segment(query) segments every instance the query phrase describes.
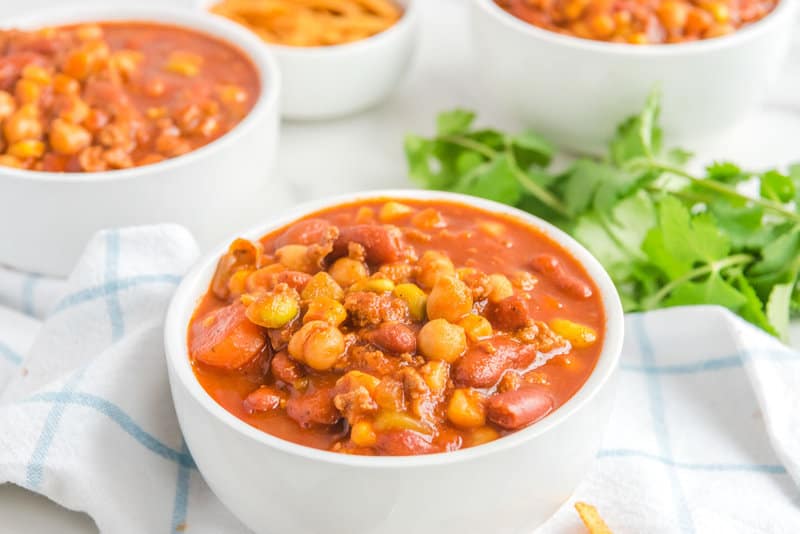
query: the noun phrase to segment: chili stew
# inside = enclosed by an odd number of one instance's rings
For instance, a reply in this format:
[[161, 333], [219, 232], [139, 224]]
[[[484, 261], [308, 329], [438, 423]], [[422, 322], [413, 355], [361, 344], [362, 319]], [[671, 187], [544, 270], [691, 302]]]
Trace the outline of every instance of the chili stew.
[[212, 36], [184, 28], [154, 23], [131, 21], [51, 27], [33, 31], [0, 30], [0, 165], [25, 169], [60, 172], [86, 172], [122, 169], [154, 163], [184, 154], [212, 142], [230, 130], [247, 115], [259, 95], [260, 85], [258, 73], [249, 58], [237, 48]]
[[771, 12], [779, 0], [495, 0], [498, 5], [513, 15], [531, 24], [552, 31], [582, 38], [604, 41], [644, 44], [678, 43], [724, 36], [761, 19]]
[[603, 346], [605, 315], [600, 293], [581, 265], [557, 243], [517, 219], [453, 202], [379, 199], [343, 205], [321, 211], [255, 241], [237, 239], [220, 259], [208, 291], [197, 308], [188, 329], [188, 347], [195, 374], [206, 391], [229, 412], [258, 429], [299, 444], [344, 453], [371, 455], [410, 455], [449, 451], [489, 442], [538, 421], [567, 401], [590, 376]]

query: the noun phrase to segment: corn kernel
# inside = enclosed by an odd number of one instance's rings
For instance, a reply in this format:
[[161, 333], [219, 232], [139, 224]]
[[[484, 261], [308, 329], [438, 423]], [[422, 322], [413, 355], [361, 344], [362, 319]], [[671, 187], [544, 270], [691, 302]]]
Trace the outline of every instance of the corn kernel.
[[361, 421], [354, 424], [351, 429], [350, 437], [354, 444], [360, 447], [371, 447], [375, 445], [377, 440], [376, 434], [371, 424], [366, 421]]
[[22, 69], [22, 78], [28, 80], [32, 81], [41, 85], [47, 85], [52, 82], [52, 78], [48, 71], [42, 67], [37, 65], [28, 65]]
[[12, 115], [16, 108], [16, 102], [13, 96], [9, 93], [5, 91], [0, 90], [0, 121]]
[[473, 430], [469, 438], [469, 446], [475, 446], [487, 443], [498, 439], [501, 435], [494, 429], [487, 426], [482, 426]]
[[161, 106], [159, 107], [151, 107], [147, 108], [146, 113], [147, 117], [153, 119], [157, 119], [167, 117], [168, 111], [166, 107]]
[[568, 340], [574, 348], [584, 348], [593, 345], [597, 340], [597, 332], [592, 328], [586, 325], [581, 324], [565, 319], [555, 319], [550, 322], [550, 326], [554, 332]]
[[85, 128], [62, 119], [56, 119], [51, 124], [49, 139], [52, 149], [60, 154], [69, 155], [76, 154], [91, 144], [91, 135]]
[[15, 95], [18, 101], [24, 104], [35, 104], [39, 99], [41, 93], [41, 89], [40, 85], [33, 81], [28, 79], [20, 79], [15, 86]]
[[193, 77], [199, 74], [203, 59], [200, 55], [192, 53], [179, 51], [174, 51], [169, 57], [165, 66], [166, 70], [173, 73], [188, 77]]
[[427, 296], [424, 291], [414, 284], [410, 283], [398, 284], [394, 289], [393, 294], [406, 302], [411, 318], [415, 321], [424, 321], [426, 314]]
[[649, 40], [646, 34], [640, 32], [634, 33], [628, 36], [627, 41], [632, 44], [648, 44]]
[[612, 35], [616, 29], [616, 25], [613, 18], [609, 15], [604, 13], [593, 16], [589, 21], [589, 29], [595, 38], [606, 39]]
[[84, 41], [92, 41], [101, 39], [103, 37], [103, 33], [102, 29], [99, 25], [93, 24], [84, 24], [76, 28], [75, 33], [79, 40]]
[[240, 269], [233, 274], [228, 281], [228, 288], [232, 296], [242, 295], [246, 290], [246, 282], [252, 271], [248, 269]]
[[241, 86], [230, 84], [227, 84], [218, 86], [217, 92], [222, 102], [228, 105], [239, 104], [245, 103], [247, 99], [247, 93]]
[[474, 390], [464, 389], [454, 390], [447, 407], [447, 417], [454, 425], [464, 428], [473, 428], [485, 425], [486, 418], [485, 409], [482, 400]]
[[712, 2], [707, 5], [706, 9], [712, 16], [716, 22], [723, 23], [728, 22], [730, 18], [730, 12], [728, 7], [726, 4], [718, 2]]
[[359, 280], [350, 286], [350, 291], [365, 291], [379, 293], [383, 293], [392, 291], [396, 288], [394, 282], [386, 278], [371, 278]]
[[506, 231], [505, 226], [501, 223], [494, 221], [482, 221], [477, 224], [477, 228], [482, 232], [487, 235], [491, 237], [498, 238], [504, 235]]
[[59, 94], [77, 94], [80, 89], [80, 85], [76, 79], [61, 73], [55, 75], [53, 82], [53, 90]]
[[347, 313], [343, 305], [336, 300], [325, 297], [318, 297], [310, 302], [306, 313], [303, 319], [304, 324], [310, 321], [320, 320], [327, 322], [333, 326], [337, 326], [344, 322], [347, 318]]
[[356, 370], [348, 372], [337, 381], [337, 386], [349, 383], [362, 386], [372, 395], [381, 381], [379, 378], [364, 372]]
[[5, 154], [0, 154], [0, 166], [16, 168], [24, 168], [23, 162], [16, 157], [11, 155]]
[[375, 430], [381, 432], [396, 430], [409, 430], [429, 434], [430, 430], [418, 420], [411, 416], [405, 413], [395, 411], [383, 410], [376, 417], [373, 424]]
[[449, 375], [449, 363], [439, 360], [428, 361], [418, 370], [433, 394], [438, 395], [444, 393], [447, 386]]
[[463, 317], [457, 324], [462, 327], [470, 341], [475, 342], [491, 336], [493, 332], [491, 324], [487, 319], [482, 316], [473, 314], [472, 313]]
[[19, 141], [10, 145], [8, 149], [8, 154], [22, 159], [31, 158], [39, 158], [44, 154], [45, 146], [42, 141], [31, 139], [26, 140]]
[[390, 201], [383, 205], [380, 210], [378, 217], [381, 222], [386, 223], [394, 221], [413, 212], [412, 208], [404, 204], [394, 201]]

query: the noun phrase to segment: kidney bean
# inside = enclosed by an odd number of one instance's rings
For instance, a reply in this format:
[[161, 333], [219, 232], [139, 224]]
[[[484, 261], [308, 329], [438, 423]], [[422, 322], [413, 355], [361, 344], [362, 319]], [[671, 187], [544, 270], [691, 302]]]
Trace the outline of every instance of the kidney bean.
[[398, 430], [378, 433], [376, 447], [379, 454], [395, 456], [406, 456], [422, 454], [430, 454], [438, 451], [431, 441], [431, 437], [412, 430]]
[[251, 411], [260, 411], [264, 412], [274, 410], [280, 407], [282, 400], [286, 397], [286, 393], [268, 386], [263, 385], [249, 394], [244, 401], [245, 408]]
[[338, 235], [338, 229], [329, 222], [325, 220], [312, 218], [297, 222], [291, 226], [281, 235], [275, 239], [274, 248], [277, 249], [289, 244], [311, 245], [323, 241], [326, 237], [331, 236], [334, 238]]
[[494, 386], [501, 378], [506, 369], [528, 367], [536, 356], [536, 347], [529, 345], [524, 345], [505, 337], [497, 336], [489, 341], [470, 347], [464, 356], [454, 364], [453, 375], [456, 385], [464, 387], [486, 388]]
[[397, 354], [408, 353], [414, 353], [416, 349], [416, 335], [408, 326], [398, 323], [383, 322], [377, 328], [367, 333], [366, 337], [369, 341], [385, 351]]
[[590, 298], [593, 294], [591, 287], [581, 280], [567, 273], [563, 265], [558, 258], [548, 254], [542, 254], [532, 259], [532, 266], [535, 270], [551, 279], [559, 289], [571, 296], [576, 298], [585, 299]]
[[515, 430], [531, 424], [541, 419], [553, 410], [554, 401], [551, 395], [541, 387], [525, 387], [520, 389], [493, 395], [487, 403], [487, 419], [497, 425], [509, 430]]
[[339, 236], [334, 245], [333, 257], [342, 256], [348, 254], [348, 245], [352, 242], [362, 245], [366, 253], [366, 260], [373, 264], [382, 264], [394, 262], [400, 260], [403, 252], [406, 247], [402, 233], [397, 227], [389, 225], [380, 226], [376, 225], [354, 225], [341, 228]]
[[279, 351], [273, 357], [271, 363], [271, 370], [272, 374], [276, 379], [288, 384], [291, 384], [305, 375], [301, 367], [294, 361], [290, 359], [286, 351]]
[[530, 325], [532, 321], [529, 312], [527, 300], [521, 295], [513, 295], [495, 303], [490, 303], [487, 307], [486, 313], [495, 328], [507, 331], [515, 331]]
[[301, 427], [308, 428], [314, 424], [327, 425], [335, 424], [341, 417], [333, 402], [333, 393], [331, 389], [319, 389], [310, 393], [290, 398], [287, 402], [286, 407], [287, 415], [299, 423]]

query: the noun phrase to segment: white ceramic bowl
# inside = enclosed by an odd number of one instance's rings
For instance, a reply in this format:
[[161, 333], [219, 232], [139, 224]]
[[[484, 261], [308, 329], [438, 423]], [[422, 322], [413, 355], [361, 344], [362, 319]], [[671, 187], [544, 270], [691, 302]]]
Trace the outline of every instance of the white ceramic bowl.
[[270, 178], [278, 138], [280, 75], [276, 62], [258, 39], [238, 25], [207, 14], [177, 9], [97, 6], [93, 7], [73, 7], [40, 12], [33, 16], [3, 21], [1, 26], [30, 28], [87, 21], [130, 20], [152, 21], [190, 28], [218, 37], [236, 46], [251, 58], [261, 78], [261, 93], [254, 107], [241, 123], [219, 139], [185, 155], [148, 166], [98, 173], [57, 173], [29, 171], [0, 167], [0, 226], [7, 236], [0, 240], [0, 262], [25, 270], [52, 275], [68, 274], [91, 234], [103, 228], [127, 225], [174, 222], [184, 225], [193, 233], [203, 248], [210, 247], [236, 228], [254, 223], [265, 210], [282, 206], [288, 198], [287, 185]]
[[788, 50], [796, 6], [796, 0], [780, 0], [775, 10], [762, 20], [727, 36], [683, 44], [639, 45], [599, 42], [554, 33], [527, 23], [506, 12], [492, 0], [471, 0], [472, 39], [476, 54], [475, 67], [494, 101], [518, 114], [526, 124], [560, 145], [581, 152], [604, 152], [618, 122], [641, 109], [649, 92], [660, 83], [663, 94], [662, 123], [669, 143], [702, 142], [711, 136], [728, 130], [759, 104], [776, 78]]
[[313, 449], [274, 437], [242, 422], [210, 397], [195, 378], [187, 352], [187, 329], [190, 318], [207, 288], [224, 245], [207, 256], [186, 276], [174, 296], [166, 320], [165, 343], [171, 389], [180, 425], [196, 464], [214, 492], [234, 514], [256, 533], [329, 534], [485, 534], [526, 534], [545, 521], [566, 500], [593, 463], [613, 401], [613, 375], [619, 361], [623, 332], [623, 317], [619, 298], [608, 275], [590, 253], [567, 235], [542, 220], [508, 206], [461, 195], [424, 191], [376, 191], [305, 204], [242, 234], [253, 240], [306, 214], [347, 201], [373, 198], [444, 199], [514, 216], [556, 240], [584, 266], [601, 291], [607, 322], [603, 351], [594, 371], [582, 388], [560, 408], [536, 424], [491, 443], [454, 452], [412, 457], [360, 457]]
[[[313, 47], [297, 47], [272, 44], [267, 45], [277, 59], [283, 75], [282, 109], [283, 117], [295, 120], [331, 119], [367, 109], [385, 100], [401, 81], [409, 66], [417, 42], [418, 12], [418, 0], [396, 0], [405, 10], [402, 19], [385, 31], [363, 40], [341, 45]], [[215, 0], [200, 0], [197, 5], [205, 9], [214, 4]]]

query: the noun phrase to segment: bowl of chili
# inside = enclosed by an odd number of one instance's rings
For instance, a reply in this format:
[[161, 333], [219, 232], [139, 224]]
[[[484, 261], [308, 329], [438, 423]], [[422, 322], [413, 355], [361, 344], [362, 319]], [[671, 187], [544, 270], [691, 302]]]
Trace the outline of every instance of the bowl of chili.
[[340, 2], [283, 0], [278, 1], [198, 0], [199, 7], [237, 22], [257, 33], [276, 57], [284, 77], [281, 108], [285, 118], [296, 120], [324, 120], [356, 113], [377, 105], [389, 97], [402, 80], [411, 62], [416, 45], [418, 22], [418, 0], [345, 0]]
[[660, 0], [650, 3], [571, 0], [563, 2], [541, 2], [533, 0], [471, 0], [471, 26], [477, 66], [483, 71], [488, 93], [550, 139], [577, 152], [603, 153], [612, 133], [607, 126], [621, 122], [642, 104], [653, 89], [660, 86], [666, 113], [661, 119], [666, 136], [678, 143], [702, 143], [731, 129], [762, 101], [778, 74], [787, 53], [797, 4], [789, 0], [710, 0], [706, 2], [685, 2], [681, 0]]
[[203, 13], [167, 8], [84, 7], [45, 11], [33, 16], [5, 21], [0, 32], [0, 197], [0, 226], [14, 229], [15, 238], [0, 242], [0, 263], [39, 273], [62, 276], [69, 272], [90, 235], [104, 227], [169, 222], [184, 224], [206, 248], [232, 229], [254, 221], [266, 200], [280, 204], [286, 197], [285, 185], [269, 178], [278, 138], [280, 74], [275, 60], [254, 36], [237, 25]]
[[623, 331], [620, 299], [603, 268], [583, 247], [552, 225], [514, 208], [463, 195], [424, 191], [378, 191], [306, 204], [250, 230], [208, 255], [186, 276], [170, 304], [165, 329], [165, 345], [173, 401], [189, 450], [214, 493], [253, 531], [402, 533], [523, 532], [542, 524], [570, 495], [595, 458], [611, 407]]

